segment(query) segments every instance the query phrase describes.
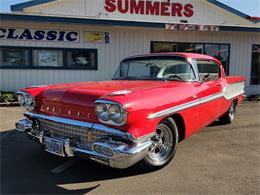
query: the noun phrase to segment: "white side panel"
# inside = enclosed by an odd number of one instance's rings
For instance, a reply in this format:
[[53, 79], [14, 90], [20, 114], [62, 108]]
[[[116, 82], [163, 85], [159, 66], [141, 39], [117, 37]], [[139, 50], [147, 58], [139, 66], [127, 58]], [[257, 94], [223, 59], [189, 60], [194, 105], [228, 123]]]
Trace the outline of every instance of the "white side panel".
[[[247, 77], [246, 90], [247, 93], [260, 93], [260, 86], [249, 86], [251, 63], [251, 52], [253, 44], [260, 44], [259, 33], [232, 32], [177, 32], [160, 29], [134, 28], [110, 27], [99, 27], [89, 26], [53, 24], [19, 23], [12, 23], [12, 27], [18, 28], [22, 28], [25, 26], [29, 28], [52, 29], [77, 30], [81, 32], [86, 31], [93, 31], [110, 32], [110, 44], [98, 43], [87, 43], [82, 40], [78, 43], [58, 42], [34, 41], [0, 40], [0, 45], [7, 46], [51, 47], [64, 48], [98, 48], [98, 71], [88, 70], [35, 70], [13, 69], [0, 69], [0, 90], [10, 90], [15, 91], [26, 86], [77, 81], [102, 80], [111, 79], [119, 63], [124, 57], [139, 54], [150, 53], [150, 41], [194, 42], [215, 43], [227, 43], [231, 45], [230, 56], [230, 75], [243, 75]], [[7, 22], [3, 22], [1, 26], [7, 27], [11, 24]]]
[[[181, 20], [187, 20], [188, 23], [195, 24], [223, 25], [248, 26], [257, 26], [254, 23], [240, 17], [232, 13], [210, 3], [204, 0], [175, 0], [174, 3], [181, 3], [183, 6], [189, 3], [193, 5], [193, 9], [194, 15], [191, 17], [186, 17], [183, 15], [182, 17], [176, 16], [169, 16], [138, 14], [131, 14], [128, 12], [125, 14], [120, 13], [118, 10], [113, 12], [107, 12], [104, 7], [105, 7], [105, 0], [60, 0], [53, 2], [31, 7], [25, 8], [23, 12], [32, 14], [55, 15], [70, 17], [83, 17], [103, 19], [107, 19], [139, 21], [157, 22], [168, 23], [180, 23]], [[158, 2], [167, 2], [167, 0], [155, 0]]]

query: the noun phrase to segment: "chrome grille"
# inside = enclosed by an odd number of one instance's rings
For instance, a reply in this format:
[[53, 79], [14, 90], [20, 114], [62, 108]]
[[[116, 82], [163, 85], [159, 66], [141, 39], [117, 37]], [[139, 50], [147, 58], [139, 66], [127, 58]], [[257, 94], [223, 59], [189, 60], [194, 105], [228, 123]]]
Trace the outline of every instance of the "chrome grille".
[[107, 136], [107, 134], [103, 132], [97, 131], [92, 131], [94, 130], [86, 127], [84, 127], [67, 124], [57, 122], [43, 119], [38, 119], [41, 131], [46, 131], [50, 132], [51, 136], [56, 137], [67, 137], [73, 139], [71, 140], [75, 140], [77, 145], [79, 145], [78, 144], [87, 148], [91, 148], [92, 143], [103, 138]]

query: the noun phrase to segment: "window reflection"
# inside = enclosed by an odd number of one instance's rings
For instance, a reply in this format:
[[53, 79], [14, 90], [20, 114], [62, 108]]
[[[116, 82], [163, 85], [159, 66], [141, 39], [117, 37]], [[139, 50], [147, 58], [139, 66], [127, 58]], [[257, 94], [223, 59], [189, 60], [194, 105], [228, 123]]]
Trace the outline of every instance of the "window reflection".
[[260, 83], [260, 45], [253, 45], [252, 48], [252, 56], [251, 73], [251, 85], [259, 85]]
[[12, 48], [0, 48], [0, 66], [5, 66], [9, 67], [10, 66], [24, 66], [24, 67], [29, 65], [29, 51], [28, 49]]
[[229, 44], [222, 44], [202, 43], [193, 43], [177, 42], [179, 43], [173, 42], [151, 42], [151, 52], [153, 53], [166, 52], [184, 52], [195, 53], [206, 54], [214, 57], [220, 61], [223, 65], [225, 69], [225, 72], [228, 76], [229, 70], [229, 55], [230, 51]]

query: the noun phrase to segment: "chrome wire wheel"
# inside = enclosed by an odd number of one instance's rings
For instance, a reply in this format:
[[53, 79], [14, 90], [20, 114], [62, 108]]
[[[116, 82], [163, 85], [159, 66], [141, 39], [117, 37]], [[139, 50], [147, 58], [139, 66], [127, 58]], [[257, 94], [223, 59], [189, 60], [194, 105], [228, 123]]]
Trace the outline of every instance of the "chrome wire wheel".
[[159, 165], [160, 164], [169, 158], [171, 154], [174, 141], [174, 139], [172, 131], [169, 126], [165, 125], [166, 124], [162, 124], [157, 127], [155, 136], [152, 138], [153, 144], [149, 150], [148, 152], [148, 156], [154, 163]]
[[234, 100], [231, 104], [231, 105], [228, 112], [229, 116], [231, 121], [233, 121], [235, 117], [236, 107]]

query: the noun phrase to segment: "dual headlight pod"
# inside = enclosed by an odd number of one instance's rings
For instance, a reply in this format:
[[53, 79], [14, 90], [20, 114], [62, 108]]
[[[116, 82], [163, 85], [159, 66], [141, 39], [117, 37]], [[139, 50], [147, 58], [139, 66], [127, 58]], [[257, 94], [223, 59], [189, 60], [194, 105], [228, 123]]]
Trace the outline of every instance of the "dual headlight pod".
[[126, 124], [127, 120], [127, 110], [121, 105], [115, 102], [110, 101], [106, 101], [98, 100], [97, 102], [96, 100], [95, 108], [97, 116], [100, 122], [107, 124], [115, 125], [120, 126]]
[[17, 92], [18, 100], [20, 104], [20, 106], [26, 108], [28, 110], [32, 110], [34, 109], [36, 105], [36, 101], [34, 97], [30, 94], [25, 92]]

